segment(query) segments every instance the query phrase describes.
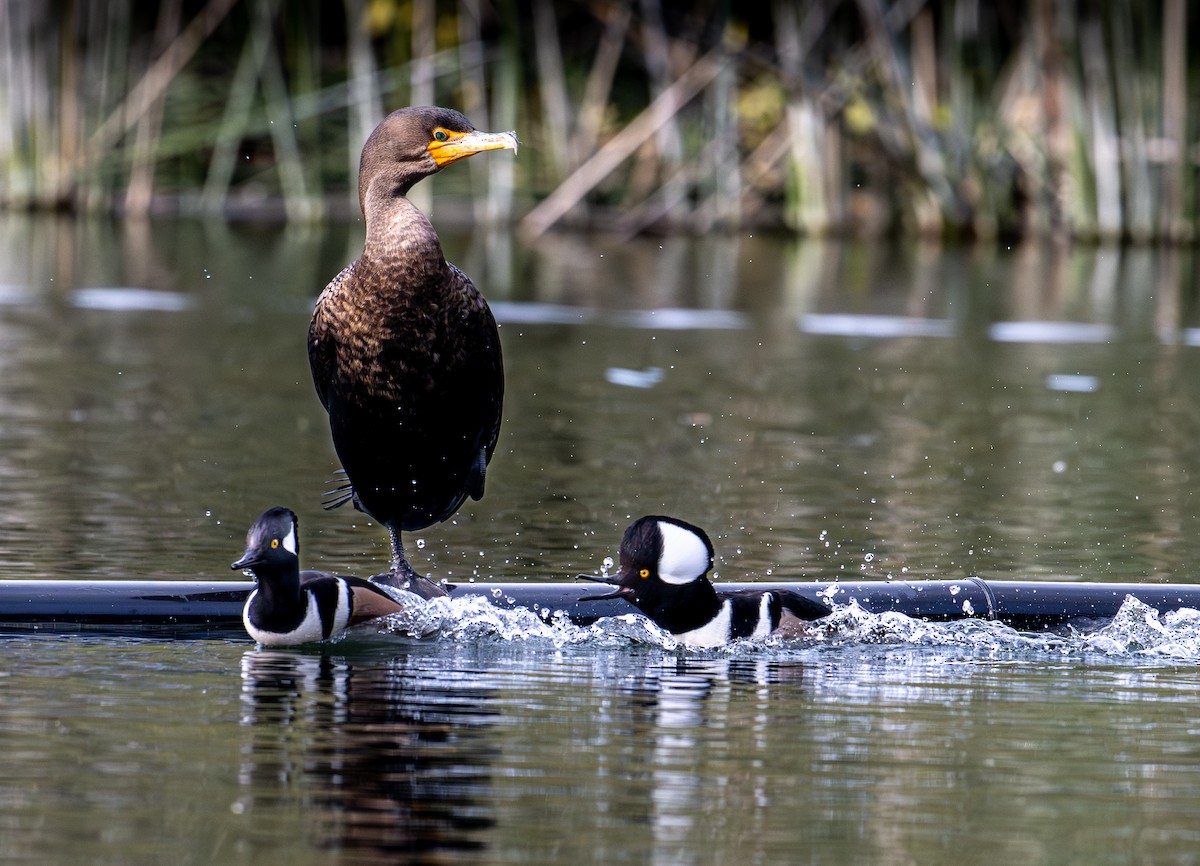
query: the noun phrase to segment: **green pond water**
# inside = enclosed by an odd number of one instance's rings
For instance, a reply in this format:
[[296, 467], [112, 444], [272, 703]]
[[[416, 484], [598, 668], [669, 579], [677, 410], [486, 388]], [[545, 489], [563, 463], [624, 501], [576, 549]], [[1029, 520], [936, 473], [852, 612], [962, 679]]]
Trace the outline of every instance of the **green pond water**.
[[[240, 636], [196, 639], [25, 629], [0, 631], [0, 862], [99, 863], [1172, 863], [1200, 863], [1200, 725], [1196, 725], [1200, 614], [1160, 615], [1131, 603], [1117, 622], [1038, 636], [983, 622], [929, 624], [844, 610], [811, 641], [699, 653], [679, 650], [637, 622], [547, 626], [466, 608], [450, 611], [441, 637], [420, 643], [385, 629], [324, 648], [267, 653]], [[626, 240], [561, 234], [527, 248], [506, 233], [442, 231], [447, 253], [484, 288], [500, 320], [508, 380], [505, 420], [484, 499], [408, 541], [416, 566], [455, 582], [565, 580], [614, 556], [623, 527], [641, 513], [672, 513], [709, 529], [722, 579], [948, 578], [1199, 583], [1196, 485], [1200, 456], [1200, 316], [1193, 254], [1028, 246], [979, 250], [803, 243], [772, 237]], [[285, 504], [299, 513], [304, 564], [365, 576], [387, 559], [385, 532], [351, 510], [322, 512], [319, 500], [337, 466], [304, 356], [308, 311], [322, 284], [358, 253], [362, 227], [32, 219], [9, 215], [0, 220], [0, 578], [229, 579], [249, 524], [266, 506]]]

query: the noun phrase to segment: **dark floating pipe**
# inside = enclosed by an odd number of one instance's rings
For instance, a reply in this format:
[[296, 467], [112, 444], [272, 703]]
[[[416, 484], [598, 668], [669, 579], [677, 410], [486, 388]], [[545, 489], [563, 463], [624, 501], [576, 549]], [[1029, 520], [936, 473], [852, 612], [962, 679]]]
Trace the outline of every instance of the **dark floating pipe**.
[[[1113, 617], [1128, 594], [1163, 613], [1185, 607], [1200, 609], [1200, 585], [993, 581], [972, 577], [958, 580], [720, 583], [721, 589], [758, 588], [786, 588], [814, 598], [819, 594], [837, 604], [854, 601], [872, 613], [895, 611], [921, 620], [944, 621], [974, 617], [997, 620], [1020, 629], [1046, 628], [1076, 619], [1107, 619]], [[164, 631], [176, 636], [241, 631], [242, 606], [253, 584], [245, 581], [116, 581], [0, 580], [0, 626], [63, 631], [78, 630], [138, 634]], [[579, 597], [594, 591], [582, 583], [461, 583], [451, 597], [482, 596], [501, 608], [525, 607], [544, 613], [563, 610], [574, 623], [584, 625], [606, 616], [637, 612], [624, 600], [580, 602]]]

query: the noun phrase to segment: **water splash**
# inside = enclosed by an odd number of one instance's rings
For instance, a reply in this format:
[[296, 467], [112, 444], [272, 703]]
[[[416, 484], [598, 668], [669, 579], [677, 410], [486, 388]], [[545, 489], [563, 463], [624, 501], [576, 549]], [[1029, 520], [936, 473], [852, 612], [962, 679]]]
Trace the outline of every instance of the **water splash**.
[[1019, 631], [1001, 622], [977, 618], [970, 618], [946, 622], [931, 622], [892, 611], [877, 613], [868, 612], [856, 601], [834, 606], [834, 612], [814, 625], [818, 627], [810, 640], [827, 648], [872, 645], [902, 645], [936, 647], [963, 647], [991, 653], [1006, 651], [1030, 650], [1040, 652], [1062, 652], [1065, 638], [1053, 633], [1028, 633]]
[[1200, 660], [1200, 610], [1185, 608], [1163, 614], [1132, 596], [1127, 596], [1114, 619], [1093, 633], [1082, 636], [1081, 640], [1085, 649], [1111, 656], [1136, 656], [1159, 657], [1193, 661]]
[[[380, 634], [407, 639], [432, 640], [453, 643], [504, 643], [537, 642], [552, 644], [555, 648], [570, 646], [612, 647], [633, 644], [641, 644], [671, 650], [678, 645], [673, 636], [640, 615], [633, 614], [604, 618], [588, 626], [575, 625], [564, 612], [544, 608], [535, 610], [519, 606], [500, 607], [480, 595], [456, 598], [439, 598], [424, 602], [415, 598], [401, 613], [393, 614], [372, 625]], [[497, 601], [513, 601], [497, 596]]]
[[1061, 656], [1083, 657], [1100, 653], [1107, 657], [1146, 658], [1168, 658], [1176, 660], [1200, 661], [1200, 611], [1187, 608], [1164, 613], [1128, 595], [1113, 620], [1088, 626], [1074, 625], [1046, 631], [1021, 631], [1003, 623], [974, 617], [948, 622], [928, 622], [895, 612], [871, 613], [855, 602], [835, 606], [833, 614], [820, 621], [817, 636], [808, 639], [828, 649], [872, 645], [903, 645], [933, 647], [958, 647], [989, 654], [1050, 653]]
[[872, 613], [855, 601], [834, 605], [833, 614], [809, 625], [799, 636], [737, 641], [716, 650], [698, 650], [681, 645], [674, 636], [637, 613], [603, 618], [589, 625], [574, 624], [563, 611], [515, 606], [500, 593], [494, 601], [478, 595], [425, 601], [409, 595], [405, 610], [355, 630], [356, 635], [374, 634], [391, 639], [433, 641], [451, 643], [544, 644], [560, 648], [616, 649], [634, 646], [705, 655], [756, 656], [783, 653], [817, 654], [873, 647], [914, 647], [954, 649], [985, 657], [1034, 654], [1076, 657], [1095, 656], [1200, 661], [1200, 610], [1184, 609], [1164, 614], [1130, 596], [1113, 619], [1091, 627], [1069, 626], [1050, 631], [1021, 631], [1003, 623], [975, 617], [946, 622], [931, 622], [894, 612]]

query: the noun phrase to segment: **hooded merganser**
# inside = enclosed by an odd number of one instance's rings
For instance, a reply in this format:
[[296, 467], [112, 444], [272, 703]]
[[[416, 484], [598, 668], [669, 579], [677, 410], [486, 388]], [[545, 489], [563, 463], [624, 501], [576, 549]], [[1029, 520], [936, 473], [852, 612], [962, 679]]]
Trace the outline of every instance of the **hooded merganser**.
[[249, 569], [254, 575], [256, 586], [247, 599], [243, 612], [243, 623], [249, 635], [263, 646], [286, 646], [326, 640], [338, 636], [350, 626], [402, 611], [406, 608], [381, 588], [363, 579], [299, 569], [298, 548], [298, 522], [294, 512], [282, 507], [274, 507], [263, 513], [248, 532], [245, 555], [230, 566], [234, 570]]
[[772, 634], [788, 635], [797, 631], [801, 621], [811, 621], [832, 613], [827, 605], [789, 590], [748, 590], [719, 592], [706, 576], [714, 565], [714, 549], [705, 531], [677, 518], [651, 515], [637, 519], [626, 529], [621, 543], [619, 572], [614, 579], [580, 574], [579, 578], [616, 585], [615, 591], [596, 596], [587, 596], [584, 600], [626, 598], [659, 626], [671, 632], [683, 644], [702, 648], [718, 647], [740, 638], [762, 639]]
[[400, 532], [418, 530], [450, 518], [469, 496], [477, 500], [483, 496], [486, 467], [494, 451], [500, 427], [504, 385], [500, 340], [493, 314], [470, 278], [444, 259], [440, 241], [429, 220], [406, 196], [413, 184], [458, 160], [483, 151], [519, 147], [514, 132], [479, 133], [462, 114], [449, 109], [426, 106], [401, 109], [386, 117], [369, 137], [360, 156], [359, 197], [367, 228], [363, 254], [330, 282], [317, 301], [308, 336], [309, 359], [316, 391], [329, 416], [333, 442], [348, 482], [330, 494], [327, 509], [349, 502], [389, 529], [392, 551], [391, 573], [372, 578], [429, 597], [446, 595], [444, 588], [415, 572], [404, 554]]

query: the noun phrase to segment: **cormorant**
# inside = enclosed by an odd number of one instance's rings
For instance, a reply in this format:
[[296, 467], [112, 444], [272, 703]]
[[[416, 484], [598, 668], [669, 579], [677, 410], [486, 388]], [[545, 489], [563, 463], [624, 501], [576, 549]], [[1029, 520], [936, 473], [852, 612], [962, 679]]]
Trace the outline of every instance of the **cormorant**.
[[500, 342], [495, 320], [482, 295], [464, 273], [445, 260], [440, 242], [428, 218], [406, 197], [413, 184], [458, 160], [483, 151], [519, 147], [515, 132], [479, 133], [459, 111], [427, 106], [400, 109], [387, 116], [367, 139], [360, 161], [359, 197], [367, 228], [363, 254], [333, 279], [318, 298], [308, 335], [309, 358], [316, 391], [329, 416], [333, 443], [349, 483], [331, 494], [327, 509], [349, 502], [389, 529], [392, 551], [391, 573], [372, 578], [430, 597], [446, 594], [442, 587], [415, 572], [405, 556], [400, 533], [422, 529], [453, 516], [468, 495], [477, 500], [483, 496], [486, 468], [494, 451], [500, 426], [504, 384]]

